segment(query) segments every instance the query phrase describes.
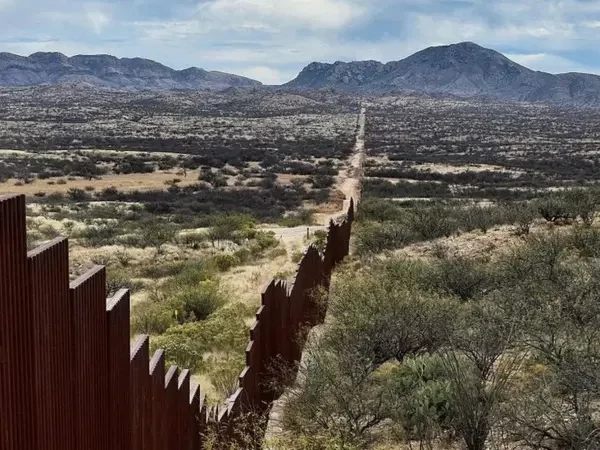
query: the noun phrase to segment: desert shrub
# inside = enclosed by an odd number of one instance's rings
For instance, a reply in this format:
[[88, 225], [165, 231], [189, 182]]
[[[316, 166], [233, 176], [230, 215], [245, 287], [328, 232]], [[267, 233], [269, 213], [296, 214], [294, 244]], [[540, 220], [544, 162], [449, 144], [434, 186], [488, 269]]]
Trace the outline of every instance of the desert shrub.
[[67, 182], [66, 180], [61, 178], [56, 181], [56, 184], [60, 185], [64, 185], [68, 183]]
[[152, 222], [144, 227], [143, 234], [147, 246], [151, 246], [156, 248], [157, 252], [161, 252], [164, 245], [174, 241], [177, 231], [173, 225], [165, 223]]
[[61, 235], [60, 234], [59, 230], [49, 224], [44, 224], [46, 225], [43, 225], [38, 228], [38, 232], [46, 239], [50, 240], [56, 238]]
[[485, 233], [494, 225], [498, 222], [498, 214], [499, 212], [496, 207], [469, 206], [457, 212], [458, 218], [461, 230], [466, 231], [479, 230]]
[[244, 264], [251, 260], [252, 255], [249, 249], [245, 248], [240, 248], [242, 249], [239, 249], [234, 252], [234, 256], [240, 261], [240, 264]]
[[[317, 436], [340, 440], [346, 445], [369, 448], [381, 427], [399, 412], [403, 405], [409, 403], [399, 381], [401, 374], [389, 369], [420, 354], [431, 352], [442, 346], [452, 327], [452, 319], [456, 306], [453, 301], [444, 299], [433, 293], [420, 292], [406, 280], [419, 274], [417, 267], [406, 264], [389, 270], [382, 266], [363, 269], [358, 277], [352, 270], [338, 275], [331, 292], [329, 310], [333, 320], [320, 336], [318, 343], [310, 344], [306, 349], [307, 355], [299, 370], [303, 383], [296, 384], [287, 390], [283, 419], [284, 428], [300, 436]], [[413, 393], [416, 382], [404, 389]]]
[[335, 182], [335, 178], [330, 175], [314, 175], [309, 178], [309, 180], [312, 184], [313, 188], [318, 189], [330, 188]]
[[297, 263], [299, 263], [302, 259], [304, 256], [304, 252], [302, 251], [297, 250], [292, 253], [292, 257], [291, 258], [292, 262]]
[[312, 245], [316, 246], [320, 251], [324, 251], [327, 244], [328, 232], [324, 230], [317, 230], [313, 232], [311, 241]]
[[444, 237], [448, 237], [455, 233], [458, 229], [458, 225], [446, 208], [439, 206], [431, 206], [417, 205], [411, 209], [410, 222], [412, 231], [417, 234], [424, 240], [429, 240]]
[[199, 249], [203, 243], [205, 243], [208, 239], [208, 234], [201, 232], [195, 232], [182, 234], [177, 239], [179, 243], [193, 249]]
[[526, 236], [524, 244], [504, 256], [499, 263], [505, 279], [503, 282], [509, 284], [514, 283], [531, 286], [533, 288], [541, 288], [542, 283], [557, 283], [561, 275], [562, 262], [569, 251], [571, 245], [569, 236], [554, 231], [547, 233], [537, 233]]
[[144, 278], [159, 279], [167, 277], [172, 277], [181, 273], [189, 264], [184, 261], [176, 261], [172, 262], [166, 262], [162, 263], [158, 262], [143, 266], [139, 268], [139, 276]]
[[107, 294], [109, 297], [115, 294], [122, 289], [128, 289], [132, 294], [144, 288], [144, 283], [140, 281], [134, 280], [129, 276], [119, 271], [110, 270], [107, 275]]
[[378, 223], [376, 222], [363, 222], [356, 228], [355, 237], [355, 250], [357, 255], [365, 255], [376, 254], [386, 250], [391, 250], [401, 248], [415, 241], [417, 237], [416, 233], [404, 224], [391, 222]]
[[74, 188], [72, 188], [68, 190], [67, 195], [70, 200], [79, 202], [84, 201], [88, 201], [90, 198], [88, 194], [82, 189]]
[[235, 394], [239, 387], [239, 378], [241, 373], [245, 366], [245, 361], [237, 355], [236, 355], [225, 358], [220, 358], [216, 361], [212, 361], [209, 357], [206, 365], [209, 367], [207, 374], [211, 381], [215, 389], [219, 399], [225, 399]]
[[395, 399], [394, 403], [399, 406], [391, 415], [393, 419], [401, 428], [404, 439], [411, 441], [426, 441], [432, 438], [437, 431], [449, 429], [454, 418], [452, 389], [447, 368], [441, 356], [427, 354], [411, 358], [406, 358], [403, 364], [397, 365], [391, 369], [390, 374], [391, 394]]
[[241, 262], [239, 258], [233, 254], [221, 254], [213, 256], [213, 259], [216, 266], [220, 271], [225, 272], [236, 266], [240, 264]]
[[554, 194], [538, 200], [538, 210], [541, 216], [548, 222], [555, 222], [561, 220], [566, 220], [575, 219], [576, 216], [573, 210], [573, 206], [566, 201], [563, 196]]
[[519, 236], [524, 236], [529, 234], [536, 217], [537, 213], [531, 204], [525, 203], [513, 204], [508, 210], [509, 211], [513, 222], [515, 226], [515, 233]]
[[221, 376], [221, 380], [231, 378], [231, 372], [239, 370], [238, 377], [245, 362], [245, 350], [247, 343], [248, 329], [245, 321], [252, 313], [249, 307], [240, 303], [236, 303], [222, 308], [203, 321], [197, 322], [192, 322], [170, 327], [163, 335], [153, 339], [151, 343], [153, 348], [165, 348], [168, 362], [183, 367], [187, 367], [194, 371], [211, 372], [211, 368], [216, 368], [222, 361], [226, 361], [227, 370], [223, 373], [214, 375]]
[[121, 244], [127, 247], [141, 248], [145, 248], [146, 244], [147, 244], [146, 239], [143, 235], [139, 234], [127, 234], [125, 235], [121, 235], [117, 237], [116, 241]]
[[123, 267], [127, 267], [130, 265], [132, 257], [130, 253], [125, 249], [116, 252], [115, 255], [116, 260], [118, 261], [122, 268]]
[[248, 248], [253, 258], [260, 258], [264, 256], [266, 250], [277, 247], [280, 243], [276, 236], [274, 232], [258, 232], [254, 240], [250, 244]]
[[46, 196], [46, 192], [40, 191], [35, 193], [34, 194], [35, 197], [39, 197], [41, 198]]
[[485, 261], [459, 256], [451, 256], [437, 260], [432, 271], [432, 284], [443, 293], [456, 296], [463, 301], [471, 300], [482, 294], [492, 284], [491, 277], [486, 268]]
[[600, 258], [600, 230], [586, 226], [585, 227], [579, 226], [575, 226], [571, 233], [571, 243], [579, 252], [582, 257]]
[[226, 303], [227, 300], [218, 282], [208, 280], [200, 283], [194, 286], [186, 286], [172, 293], [169, 297], [169, 301], [178, 312], [177, 316], [180, 323], [197, 321], [205, 319]]
[[570, 189], [565, 191], [563, 195], [566, 203], [570, 205], [574, 215], [580, 217], [585, 226], [591, 226], [594, 221], [597, 212], [598, 204], [597, 194], [588, 189]]
[[86, 245], [92, 247], [98, 247], [112, 245], [116, 242], [117, 232], [118, 230], [114, 224], [106, 223], [107, 224], [88, 226], [77, 234], [77, 237], [83, 239]]
[[113, 201], [118, 200], [119, 194], [119, 192], [117, 188], [113, 186], [112, 186], [102, 189], [102, 190], [97, 196], [101, 199], [109, 201]]
[[283, 246], [278, 246], [269, 251], [266, 256], [270, 259], [274, 259], [288, 255], [287, 254], [287, 249]]
[[64, 201], [64, 194], [60, 192], [54, 192], [49, 194], [45, 197], [45, 201], [49, 203], [59, 203], [63, 201]]
[[297, 227], [305, 225], [312, 225], [314, 222], [314, 211], [310, 209], [302, 209], [296, 213], [290, 214], [283, 218], [279, 221], [279, 225], [286, 227]]
[[177, 324], [175, 311], [171, 309], [169, 304], [151, 301], [147, 300], [134, 305], [132, 309], [131, 322], [131, 330], [133, 334], [145, 334], [156, 335], [164, 333], [170, 327]]
[[359, 205], [357, 217], [359, 221], [377, 221], [381, 222], [388, 221], [400, 221], [406, 214], [405, 210], [394, 202], [388, 200], [373, 198], [365, 198]]

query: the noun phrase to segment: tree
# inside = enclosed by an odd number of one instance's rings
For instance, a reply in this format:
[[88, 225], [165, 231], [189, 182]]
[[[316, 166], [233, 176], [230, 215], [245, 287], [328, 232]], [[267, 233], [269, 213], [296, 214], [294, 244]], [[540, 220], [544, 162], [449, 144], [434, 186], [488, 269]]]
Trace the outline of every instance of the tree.
[[168, 224], [162, 224], [157, 222], [153, 222], [144, 229], [144, 237], [147, 245], [155, 247], [158, 254], [160, 254], [164, 245], [174, 241], [176, 234], [176, 229], [172, 226]]

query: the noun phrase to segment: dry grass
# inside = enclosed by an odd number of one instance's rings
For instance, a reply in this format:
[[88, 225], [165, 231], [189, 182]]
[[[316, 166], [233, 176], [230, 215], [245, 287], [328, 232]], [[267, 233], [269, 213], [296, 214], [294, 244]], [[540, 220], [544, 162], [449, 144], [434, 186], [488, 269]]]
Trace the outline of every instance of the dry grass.
[[73, 181], [67, 180], [67, 184], [57, 184], [51, 185], [47, 182], [56, 182], [60, 179], [67, 179], [65, 178], [52, 178], [45, 180], [35, 180], [31, 183], [20, 186], [14, 184], [19, 180], [11, 179], [4, 184], [0, 184], [0, 193], [33, 195], [38, 192], [44, 192], [47, 194], [56, 192], [65, 193], [71, 188], [84, 189], [89, 186], [93, 186], [97, 192], [105, 188], [114, 187], [122, 191], [167, 189], [166, 182], [171, 181], [176, 178], [182, 180], [178, 185], [185, 186], [194, 184], [198, 182], [199, 171], [196, 170], [187, 172], [187, 177], [177, 175], [176, 172], [162, 171], [146, 174], [140, 174], [106, 175], [99, 179], [90, 180], [79, 178]]
[[443, 174], [455, 174], [467, 172], [479, 172], [490, 171], [508, 173], [516, 173], [516, 171], [507, 169], [501, 166], [488, 164], [475, 164], [455, 165], [428, 163], [423, 163], [421, 164], [413, 165], [411, 168], [422, 171], [426, 171]]

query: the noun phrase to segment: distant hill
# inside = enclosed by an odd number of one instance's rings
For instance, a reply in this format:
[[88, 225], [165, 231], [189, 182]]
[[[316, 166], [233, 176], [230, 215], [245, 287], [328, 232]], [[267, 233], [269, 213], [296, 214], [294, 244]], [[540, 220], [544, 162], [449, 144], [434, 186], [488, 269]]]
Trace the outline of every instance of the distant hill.
[[260, 82], [236, 75], [214, 71], [208, 71], [194, 67], [178, 71], [151, 60], [136, 58], [119, 58], [108, 55], [80, 55], [68, 57], [60, 53], [35, 53], [27, 57], [20, 56], [9, 53], [0, 53], [0, 87], [43, 85], [78, 84], [104, 88], [140, 90], [223, 90], [232, 87], [256, 87], [263, 86]]
[[399, 61], [394, 61], [384, 64], [378, 61], [340, 62], [329, 64], [314, 62], [305, 67], [295, 79], [283, 86], [287, 88], [302, 89], [316, 89], [329, 88], [360, 93], [413, 92], [432, 94], [447, 94], [463, 97], [475, 97], [484, 96], [513, 101], [539, 101], [582, 106], [600, 106], [600, 76], [580, 73], [551, 74], [532, 70], [516, 63], [500, 53], [469, 42], [458, 44], [430, 47]]

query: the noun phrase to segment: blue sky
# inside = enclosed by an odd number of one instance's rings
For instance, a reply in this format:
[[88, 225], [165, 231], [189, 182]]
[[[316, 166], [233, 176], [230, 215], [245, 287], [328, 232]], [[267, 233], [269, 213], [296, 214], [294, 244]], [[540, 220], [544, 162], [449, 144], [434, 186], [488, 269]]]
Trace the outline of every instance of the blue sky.
[[59, 51], [68, 55], [105, 53], [123, 57], [138, 56], [153, 59], [178, 69], [193, 66], [236, 73], [258, 79], [269, 84], [279, 84], [290, 80], [308, 63], [315, 60], [325, 62], [373, 59], [385, 62], [400, 59], [427, 46], [469, 41], [501, 51], [514, 60], [534, 69], [552, 72], [581, 71], [600, 73], [600, 0], [259, 0], [0, 0], [0, 50], [25, 55], [38, 51]]

